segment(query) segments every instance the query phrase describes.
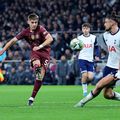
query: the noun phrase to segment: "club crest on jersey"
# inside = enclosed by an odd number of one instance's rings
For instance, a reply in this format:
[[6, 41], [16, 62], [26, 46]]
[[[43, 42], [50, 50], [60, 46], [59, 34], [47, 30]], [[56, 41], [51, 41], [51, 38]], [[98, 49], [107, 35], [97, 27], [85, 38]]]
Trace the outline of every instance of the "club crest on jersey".
[[92, 48], [92, 44], [84, 44], [84, 47], [87, 48]]
[[116, 52], [116, 50], [114, 46], [109, 46], [108, 49], [110, 52]]
[[35, 35], [31, 35], [31, 39], [34, 40], [35, 39]]
[[35, 38], [36, 36], [36, 39], [39, 39], [39, 34], [36, 34]]

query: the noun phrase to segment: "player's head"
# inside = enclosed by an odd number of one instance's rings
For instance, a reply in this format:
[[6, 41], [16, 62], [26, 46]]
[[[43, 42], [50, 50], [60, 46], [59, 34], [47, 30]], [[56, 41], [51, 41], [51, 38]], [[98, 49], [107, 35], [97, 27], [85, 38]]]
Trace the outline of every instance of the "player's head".
[[33, 13], [31, 14], [29, 14], [28, 17], [28, 23], [30, 27], [31, 30], [35, 30], [37, 28], [39, 20], [39, 16], [37, 14]]
[[84, 35], [88, 35], [90, 32], [91, 25], [89, 23], [86, 23], [82, 24], [82, 31]]
[[111, 31], [111, 30], [113, 27], [114, 26], [118, 25], [119, 20], [120, 16], [116, 15], [115, 11], [114, 13], [113, 11], [112, 14], [107, 16], [104, 21], [105, 30], [107, 31]]

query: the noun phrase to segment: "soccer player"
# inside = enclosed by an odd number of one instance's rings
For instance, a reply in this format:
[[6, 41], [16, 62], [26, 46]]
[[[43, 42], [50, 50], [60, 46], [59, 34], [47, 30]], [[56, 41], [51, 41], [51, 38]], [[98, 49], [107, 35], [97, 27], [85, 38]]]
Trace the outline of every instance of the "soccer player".
[[78, 57], [79, 61], [80, 68], [82, 75], [81, 81], [82, 83], [83, 92], [83, 96], [86, 96], [87, 94], [87, 86], [88, 82], [92, 81], [93, 79], [94, 64], [93, 59], [94, 61], [94, 52], [95, 54], [95, 60], [98, 61], [99, 59], [99, 48], [97, 42], [96, 36], [92, 34], [90, 34], [90, 24], [88, 23], [84, 23], [82, 26], [82, 32], [83, 34], [79, 36], [78, 35], [78, 39], [82, 41], [84, 45], [83, 49], [80, 52]]
[[29, 27], [23, 30], [8, 42], [3, 48], [0, 52], [0, 56], [1, 55], [10, 47], [19, 40], [22, 39], [24, 39], [30, 44], [31, 48], [32, 49], [30, 59], [31, 57], [31, 64], [35, 72], [36, 76], [34, 84], [34, 88], [33, 89], [32, 94], [28, 101], [28, 105], [30, 106], [32, 105], [37, 94], [42, 84], [42, 81], [45, 74], [45, 72], [48, 66], [50, 58], [50, 44], [53, 40], [52, 36], [48, 33], [44, 27], [38, 24], [39, 20], [39, 16], [37, 14], [33, 13], [29, 15], [28, 14], [28, 19], [27, 24], [28, 22]]
[[106, 44], [108, 48], [109, 54], [106, 66], [105, 67], [103, 73], [103, 78], [98, 82], [93, 90], [84, 98], [78, 102], [75, 106], [76, 107], [82, 107], [89, 101], [93, 99], [98, 95], [100, 94], [101, 90], [103, 90], [103, 94], [106, 99], [116, 100], [120, 101], [120, 93], [116, 92], [113, 91], [113, 88], [117, 80], [120, 79], [120, 30], [118, 26], [118, 15], [115, 15], [113, 14], [106, 17], [105, 20], [104, 24], [106, 32], [103, 35], [104, 41]]

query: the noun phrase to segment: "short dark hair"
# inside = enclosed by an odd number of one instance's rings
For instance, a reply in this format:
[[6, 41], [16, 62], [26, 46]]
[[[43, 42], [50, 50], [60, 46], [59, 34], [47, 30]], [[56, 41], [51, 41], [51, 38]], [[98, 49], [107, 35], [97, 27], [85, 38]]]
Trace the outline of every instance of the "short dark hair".
[[114, 10], [111, 14], [106, 16], [106, 18], [113, 20], [118, 23], [119, 23], [120, 18], [119, 14], [118, 16]]
[[36, 13], [32, 13], [28, 15], [28, 19], [31, 20], [38, 20], [39, 18], [39, 17]]
[[81, 25], [83, 26], [81, 27], [86, 27], [91, 28], [91, 25], [89, 23], [85, 23]]

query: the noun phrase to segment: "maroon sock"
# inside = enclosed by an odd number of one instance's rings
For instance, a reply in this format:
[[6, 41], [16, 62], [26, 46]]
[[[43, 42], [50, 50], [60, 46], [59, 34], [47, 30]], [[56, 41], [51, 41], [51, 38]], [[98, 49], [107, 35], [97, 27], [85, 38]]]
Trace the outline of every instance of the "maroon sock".
[[42, 81], [38, 80], [35, 80], [33, 91], [31, 97], [35, 98], [35, 97], [37, 94], [42, 84]]

